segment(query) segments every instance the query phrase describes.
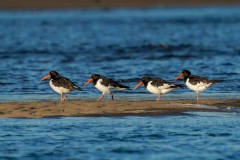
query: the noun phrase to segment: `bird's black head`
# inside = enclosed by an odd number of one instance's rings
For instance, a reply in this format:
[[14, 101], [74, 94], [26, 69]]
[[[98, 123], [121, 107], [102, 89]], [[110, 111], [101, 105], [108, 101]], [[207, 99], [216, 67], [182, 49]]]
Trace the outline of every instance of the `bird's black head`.
[[52, 76], [53, 75], [59, 75], [59, 73], [55, 71], [50, 71], [50, 75]]
[[183, 76], [184, 78], [184, 82], [190, 75], [191, 77], [191, 72], [187, 70], [182, 70], [182, 73], [178, 75], [179, 76], [175, 78], [174, 83], [176, 81]]
[[188, 70], [183, 70], [182, 73], [184, 77], [187, 77], [191, 75], [191, 72]]
[[141, 81], [144, 83], [147, 83], [152, 80], [151, 79], [150, 77], [142, 77]]
[[153, 79], [149, 77], [142, 77], [142, 79], [141, 80], [145, 87], [146, 88], [148, 83]]
[[58, 72], [54, 71], [50, 71], [50, 73], [49, 73], [52, 79], [53, 77], [53, 79], [59, 77], [60, 76]]
[[93, 74], [91, 78], [94, 80], [95, 80], [99, 79], [100, 75], [98, 74]]
[[149, 77], [142, 77], [140, 82], [134, 87], [134, 89], [138, 88], [140, 85], [144, 84], [145, 87], [145, 89], [149, 81], [151, 81], [151, 78]]

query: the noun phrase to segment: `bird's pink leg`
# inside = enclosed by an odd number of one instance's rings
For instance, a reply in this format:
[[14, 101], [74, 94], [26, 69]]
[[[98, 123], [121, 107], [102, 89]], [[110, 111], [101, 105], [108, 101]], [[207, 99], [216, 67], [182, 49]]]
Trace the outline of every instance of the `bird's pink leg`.
[[197, 92], [196, 100], [199, 100], [200, 94], [201, 93]]
[[158, 97], [157, 101], [159, 101], [161, 97], [160, 93], [159, 95], [158, 93]]
[[103, 93], [101, 97], [96, 100], [99, 101], [103, 98], [104, 98], [104, 95]]
[[68, 96], [68, 92], [65, 97], [64, 96], [62, 101], [64, 101]]
[[61, 93], [60, 96], [60, 101], [63, 101], [63, 98]]

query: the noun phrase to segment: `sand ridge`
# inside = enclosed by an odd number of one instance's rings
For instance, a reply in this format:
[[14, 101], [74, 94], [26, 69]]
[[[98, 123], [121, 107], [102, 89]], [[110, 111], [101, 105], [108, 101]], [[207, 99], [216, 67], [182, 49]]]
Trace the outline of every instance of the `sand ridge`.
[[174, 100], [152, 101], [106, 101], [98, 102], [94, 101], [78, 100], [68, 100], [64, 102], [12, 102], [0, 103], [0, 117], [10, 118], [31, 118], [54, 117], [59, 117], [64, 116], [68, 117], [93, 116], [119, 116], [136, 115], [140, 116], [149, 115], [159, 115], [180, 114], [184, 112], [199, 111], [221, 111], [217, 108], [211, 107], [200, 107], [204, 105], [210, 106], [225, 107], [240, 107], [240, 100], [198, 100], [200, 101], [192, 100]]

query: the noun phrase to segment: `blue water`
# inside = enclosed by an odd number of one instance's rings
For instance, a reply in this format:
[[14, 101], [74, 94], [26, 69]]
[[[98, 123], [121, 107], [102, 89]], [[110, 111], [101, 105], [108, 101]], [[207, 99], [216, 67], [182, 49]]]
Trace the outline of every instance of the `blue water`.
[[122, 159], [146, 159], [150, 160], [167, 159], [190, 159], [195, 160], [206, 159], [217, 160], [221, 159], [228, 160], [226, 159], [236, 160], [240, 159], [240, 127], [240, 113], [203, 113], [188, 113], [184, 115], [174, 116], [131, 117], [108, 117], [54, 118], [32, 119], [0, 119], [0, 143], [0, 160], [11, 159], [22, 159], [26, 160], [39, 159], [50, 159], [54, 160], [65, 159]]
[[[47, 81], [41, 83], [39, 79], [48, 74], [50, 70], [55, 70], [64, 76], [69, 78], [81, 87], [94, 73], [109, 77], [133, 88], [140, 80], [144, 76], [158, 77], [172, 82], [175, 77], [184, 69], [190, 70], [193, 74], [207, 77], [211, 79], [224, 79], [223, 83], [215, 85], [202, 93], [201, 98], [230, 99], [239, 98], [240, 50], [240, 31], [240, 7], [202, 7], [198, 8], [159, 8], [137, 9], [83, 9], [76, 10], [0, 11], [0, 76], [0, 102], [11, 101], [26, 101], [59, 100], [59, 96], [50, 88]], [[116, 94], [114, 99], [133, 99], [140, 100], [144, 99], [155, 100], [156, 96], [149, 93], [142, 86], [136, 90]], [[83, 87], [83, 92], [73, 91], [67, 99], [95, 99], [102, 94], [91, 85]], [[162, 96], [162, 99], [195, 99], [195, 93], [186, 88], [172, 91], [167, 95]], [[105, 100], [109, 100], [111, 96], [106, 96]], [[183, 83], [182, 79], [177, 83]]]

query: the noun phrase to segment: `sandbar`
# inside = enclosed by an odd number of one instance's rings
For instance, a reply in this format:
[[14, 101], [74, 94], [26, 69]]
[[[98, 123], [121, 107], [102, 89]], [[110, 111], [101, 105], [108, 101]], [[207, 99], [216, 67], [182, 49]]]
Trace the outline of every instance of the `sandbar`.
[[164, 115], [172, 115], [181, 114], [187, 112], [216, 112], [231, 111], [231, 108], [235, 108], [240, 109], [240, 100], [236, 99], [234, 100], [198, 100], [200, 101], [192, 100], [173, 100], [151, 101], [125, 101], [121, 100], [109, 101], [104, 101], [96, 102], [98, 101], [76, 100], [67, 100], [63, 102], [56, 101], [52, 101], [28, 102], [8, 102], [0, 103], [0, 117], [5, 118], [33, 118], [56, 117], [83, 117], [116, 116], [141, 116]]

